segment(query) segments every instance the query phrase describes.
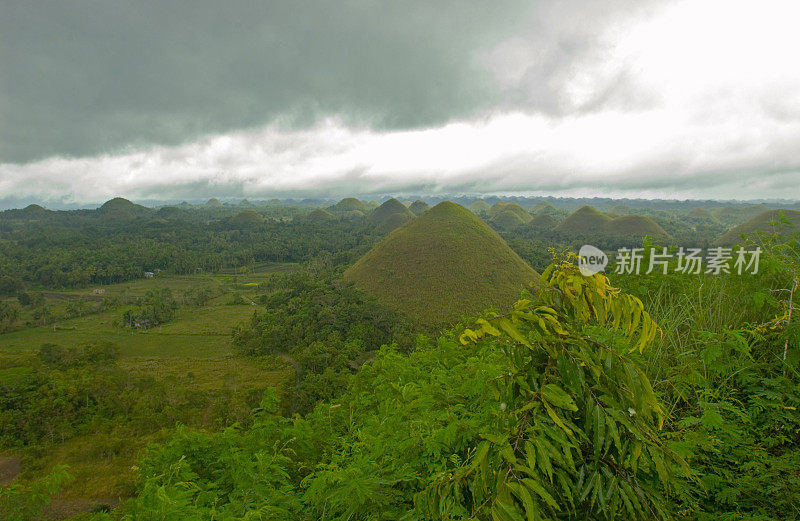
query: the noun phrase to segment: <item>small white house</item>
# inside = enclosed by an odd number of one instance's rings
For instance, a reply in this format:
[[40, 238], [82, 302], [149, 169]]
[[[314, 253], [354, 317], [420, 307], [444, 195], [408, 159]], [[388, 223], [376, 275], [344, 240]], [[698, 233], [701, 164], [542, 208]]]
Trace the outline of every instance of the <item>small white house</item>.
[[144, 272], [144, 277], [147, 278], [153, 278], [155, 274], [153, 273], [155, 272], [151, 272], [147, 271], [149, 272]]

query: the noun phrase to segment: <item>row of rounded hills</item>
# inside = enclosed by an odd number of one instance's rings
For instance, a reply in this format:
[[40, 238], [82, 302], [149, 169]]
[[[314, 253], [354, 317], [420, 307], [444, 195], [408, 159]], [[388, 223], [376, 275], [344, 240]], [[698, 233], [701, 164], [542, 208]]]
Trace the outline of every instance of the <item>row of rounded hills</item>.
[[[499, 232], [540, 231], [585, 238], [598, 237], [643, 237], [648, 235], [656, 239], [669, 239], [671, 234], [658, 223], [658, 217], [640, 214], [625, 205], [618, 204], [603, 212], [589, 205], [582, 205], [573, 210], [558, 208], [548, 201], [539, 200], [524, 207], [520, 203], [499, 200], [491, 204], [479, 198], [465, 207]], [[44, 219], [53, 214], [73, 213], [113, 221], [120, 221], [140, 219], [151, 224], [168, 224], [170, 220], [178, 220], [193, 209], [217, 210], [229, 224], [244, 226], [257, 224], [271, 218], [259, 210], [264, 207], [286, 204], [276, 199], [255, 206], [245, 199], [236, 205], [224, 204], [214, 197], [201, 205], [191, 205], [187, 203], [155, 209], [136, 204], [124, 198], [113, 198], [94, 210], [80, 210], [53, 212], [33, 203], [25, 208], [0, 212], [0, 219], [14, 219], [31, 220]], [[365, 202], [353, 197], [345, 198], [330, 206], [307, 209], [282, 218], [318, 224], [340, 220], [360, 222], [373, 227], [379, 232], [387, 233], [427, 211], [431, 206], [422, 200], [400, 202], [392, 197], [381, 204], [376, 201]], [[681, 216], [685, 225], [691, 227], [715, 226], [724, 231], [717, 237], [716, 244], [731, 245], [740, 240], [742, 234], [769, 230], [781, 211], [788, 219], [800, 221], [800, 211], [792, 209], [778, 209], [762, 205], [692, 207]]]
[[[422, 200], [402, 202], [393, 198], [379, 204], [347, 198], [324, 208], [299, 210], [286, 220], [303, 226], [322, 227], [351, 222], [355, 226], [366, 226], [380, 234], [380, 240], [344, 272], [343, 278], [374, 298], [378, 302], [407, 316], [422, 326], [439, 327], [479, 313], [487, 308], [508, 305], [518, 298], [521, 291], [538, 277], [536, 271], [511, 248], [499, 233], [526, 233], [595, 239], [605, 236], [627, 237], [640, 240], [645, 236], [670, 240], [668, 232], [652, 217], [633, 213], [621, 206], [605, 214], [586, 204], [570, 212], [542, 200], [526, 208], [516, 202], [496, 201], [493, 205], [479, 199], [466, 207], [446, 200], [431, 207]], [[0, 214], [0, 219], [35, 221], [67, 214], [99, 219], [101, 223], [125, 223], [162, 226], [189, 213], [189, 209], [177, 207], [147, 208], [117, 197], [94, 210], [52, 212], [33, 205], [21, 210], [8, 210]], [[235, 228], [253, 228], [285, 218], [266, 217], [270, 213], [248, 204], [229, 208], [210, 200], [204, 207], [217, 215], [217, 221]], [[725, 233], [716, 241], [721, 244], [734, 243], [745, 233], [768, 228], [780, 211], [775, 209], [763, 210]], [[731, 217], [731, 208], [690, 210], [684, 217], [699, 226]], [[800, 211], [784, 210], [783, 215], [800, 223]]]

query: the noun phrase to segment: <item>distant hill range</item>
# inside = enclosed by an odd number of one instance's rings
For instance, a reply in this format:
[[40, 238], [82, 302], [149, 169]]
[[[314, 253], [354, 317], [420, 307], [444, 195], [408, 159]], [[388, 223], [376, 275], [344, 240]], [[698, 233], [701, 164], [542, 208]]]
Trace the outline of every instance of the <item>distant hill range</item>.
[[490, 307], [503, 308], [517, 299], [521, 291], [537, 278], [537, 273], [507, 246], [501, 237], [484, 222], [466, 208], [451, 202], [442, 202], [388, 235], [344, 273], [344, 278], [374, 297], [381, 303], [406, 314], [421, 324], [429, 326], [439, 326], [453, 323], [461, 318], [461, 314], [475, 315]]

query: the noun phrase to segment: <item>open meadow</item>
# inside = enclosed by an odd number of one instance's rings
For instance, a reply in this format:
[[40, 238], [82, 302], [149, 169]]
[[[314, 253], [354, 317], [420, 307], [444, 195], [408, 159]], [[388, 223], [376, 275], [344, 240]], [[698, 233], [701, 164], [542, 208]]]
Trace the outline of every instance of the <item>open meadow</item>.
[[[289, 273], [297, 267], [286, 263], [259, 266], [245, 274], [229, 274], [170, 276], [162, 272], [153, 278], [69, 291], [44, 291], [45, 304], [50, 310], [51, 322], [43, 325], [21, 323], [32, 320], [31, 313], [21, 316], [20, 325], [0, 335], [0, 381], [7, 383], [29, 377], [42, 370], [41, 345], [53, 345], [68, 349], [91, 344], [110, 343], [119, 348], [114, 364], [120, 378], [149, 387], [164, 389], [163, 400], [179, 402], [186, 409], [178, 422], [197, 427], [220, 429], [238, 418], [220, 412], [227, 407], [239, 408], [240, 419], [247, 417], [246, 404], [257, 404], [259, 395], [268, 388], [282, 389], [285, 384], [292, 381], [293, 368], [279, 357], [254, 358], [237, 355], [232, 345], [232, 329], [249, 320], [258, 307], [254, 301], [258, 286], [277, 273]], [[84, 503], [95, 498], [112, 498], [131, 495], [136, 477], [135, 461], [147, 444], [162, 439], [171, 427], [168, 421], [157, 420], [143, 427], [110, 426], [107, 422], [96, 423], [65, 439], [40, 444], [25, 450], [15, 449], [0, 451], [0, 456], [21, 458], [21, 479], [35, 479], [48, 473], [56, 464], [68, 464], [74, 479], [59, 495], [62, 507], [72, 500]], [[197, 288], [209, 288], [213, 296], [200, 306], [180, 304], [170, 322], [145, 329], [126, 327], [122, 322], [122, 315], [150, 291], [166, 288], [178, 296]], [[88, 301], [80, 316], [64, 319], [68, 304], [79, 299]], [[146, 415], [146, 411], [137, 411], [134, 416]], [[141, 422], [142, 418], [132, 418], [131, 423]]]

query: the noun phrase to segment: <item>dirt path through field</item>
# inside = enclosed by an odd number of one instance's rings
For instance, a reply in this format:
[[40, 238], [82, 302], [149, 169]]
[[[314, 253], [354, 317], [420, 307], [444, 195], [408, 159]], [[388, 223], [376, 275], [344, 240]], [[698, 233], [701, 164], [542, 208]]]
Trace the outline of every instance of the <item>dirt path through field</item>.
[[78, 498], [76, 499], [53, 499], [45, 508], [43, 514], [45, 519], [53, 521], [60, 521], [69, 518], [78, 514], [94, 511], [107, 511], [118, 506], [121, 500], [114, 498], [100, 498], [90, 499]]
[[0, 457], [0, 486], [9, 486], [19, 473], [21, 469], [20, 465], [21, 461], [19, 458], [9, 457]]

